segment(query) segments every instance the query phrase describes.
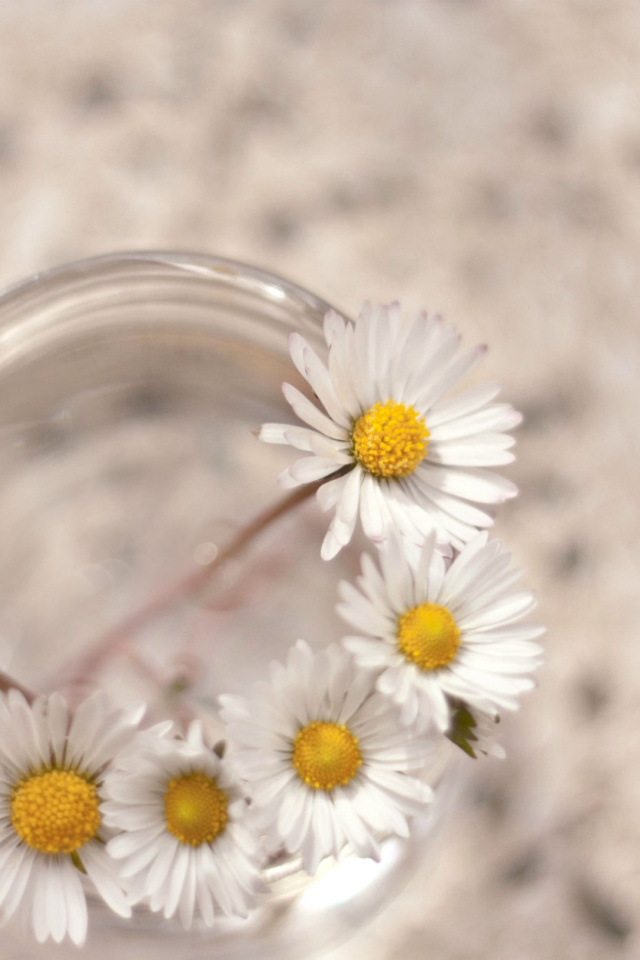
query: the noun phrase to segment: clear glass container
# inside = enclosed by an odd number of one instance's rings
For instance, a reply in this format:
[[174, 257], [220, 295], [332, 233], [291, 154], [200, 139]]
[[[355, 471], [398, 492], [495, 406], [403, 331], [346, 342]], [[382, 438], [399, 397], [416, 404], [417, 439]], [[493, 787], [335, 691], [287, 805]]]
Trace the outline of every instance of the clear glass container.
[[[355, 575], [360, 552], [356, 543], [328, 565], [319, 559], [320, 544], [328, 522], [312, 498], [265, 531], [241, 556], [229, 562], [196, 594], [171, 598], [173, 587], [188, 573], [204, 567], [244, 523], [281, 497], [275, 477], [293, 459], [291, 450], [259, 443], [253, 432], [262, 422], [292, 419], [280, 387], [284, 379], [304, 387], [288, 358], [287, 337], [293, 329], [320, 343], [322, 318], [329, 305], [294, 284], [245, 265], [209, 256], [166, 253], [136, 253], [101, 257], [43, 273], [0, 295], [0, 664], [28, 688], [44, 693], [59, 688], [74, 700], [99, 684], [117, 705], [144, 698], [149, 704], [149, 721], [172, 715], [179, 723], [198, 713], [215, 729], [217, 694], [244, 691], [252, 681], [265, 678], [269, 659], [282, 659], [298, 636], [319, 648], [341, 637], [341, 626], [334, 613], [337, 580]], [[271, 868], [266, 878], [269, 890], [250, 919], [189, 932], [140, 908], [132, 921], [121, 921], [97, 903], [91, 905], [87, 951], [95, 958], [178, 957], [182, 960], [308, 957], [354, 931], [395, 895], [425, 856], [438, 808], [428, 821], [415, 823], [411, 842], [385, 841], [381, 864], [347, 857], [310, 880], [290, 861]], [[3, 957], [68, 957], [69, 945], [40, 947], [11, 923], [3, 932]], [[427, 774], [441, 781], [441, 804], [447, 801], [448, 764], [443, 758]], [[155, 609], [134, 623], [129, 616], [152, 603]]]

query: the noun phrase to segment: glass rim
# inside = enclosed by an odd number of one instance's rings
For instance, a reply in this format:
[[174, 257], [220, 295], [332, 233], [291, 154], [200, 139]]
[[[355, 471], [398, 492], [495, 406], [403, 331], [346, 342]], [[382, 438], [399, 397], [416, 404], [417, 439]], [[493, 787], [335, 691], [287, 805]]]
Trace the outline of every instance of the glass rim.
[[66, 262], [31, 274], [0, 289], [0, 310], [23, 297], [27, 297], [34, 289], [58, 285], [66, 280], [71, 283], [76, 279], [104, 268], [147, 266], [165, 267], [181, 273], [190, 273], [231, 285], [233, 280], [246, 291], [260, 292], [269, 300], [277, 302], [287, 299], [302, 303], [310, 310], [324, 315], [333, 305], [304, 287], [276, 273], [243, 261], [211, 254], [186, 250], [142, 249], [109, 252]]

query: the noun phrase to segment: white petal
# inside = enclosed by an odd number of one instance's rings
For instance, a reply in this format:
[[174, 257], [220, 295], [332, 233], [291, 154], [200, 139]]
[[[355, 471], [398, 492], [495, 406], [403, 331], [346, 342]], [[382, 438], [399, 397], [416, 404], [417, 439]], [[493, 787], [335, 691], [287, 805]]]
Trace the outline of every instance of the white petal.
[[46, 858], [40, 858], [34, 871], [33, 890], [32, 921], [35, 935], [39, 943], [45, 942], [51, 934], [49, 912], [47, 908], [49, 887], [48, 879], [49, 863]]
[[195, 904], [195, 893], [197, 880], [194, 861], [190, 860], [179, 904], [179, 915], [182, 925], [185, 930], [189, 930], [192, 926]]
[[[19, 907], [30, 881], [33, 885], [33, 877], [36, 873], [39, 866], [38, 857], [36, 852], [22, 844], [16, 851], [16, 860], [17, 866], [13, 875], [11, 884], [6, 891], [2, 904], [4, 918], [9, 919]], [[7, 888], [6, 881], [2, 885]]]
[[[471, 370], [486, 351], [486, 347], [481, 345], [461, 352], [449, 363], [445, 367], [440, 374], [434, 377], [427, 383], [415, 400], [416, 409], [427, 410], [434, 404], [450, 389], [455, 386], [464, 375]], [[430, 421], [427, 417], [427, 427]]]
[[371, 475], [363, 472], [360, 507], [360, 518], [365, 535], [375, 543], [380, 542], [384, 539], [387, 528], [390, 524], [391, 519], [385, 499], [380, 488], [380, 482]]
[[508, 404], [493, 404], [478, 411], [437, 426], [430, 427], [430, 442], [454, 440], [469, 437], [483, 433], [502, 433], [518, 426], [522, 421], [522, 415]]
[[331, 821], [331, 802], [323, 790], [313, 792], [311, 799], [313, 806], [313, 830], [308, 832], [302, 851], [303, 866], [307, 873], [312, 874], [316, 872], [321, 860], [332, 853], [336, 853], [333, 837], [334, 833], [333, 825]]
[[164, 843], [158, 846], [158, 853], [151, 865], [145, 879], [145, 893], [151, 897], [158, 892], [166, 882], [172, 868], [173, 862], [177, 854], [180, 842], [166, 834]]
[[69, 733], [66, 759], [69, 764], [75, 766], [82, 766], [86, 757], [91, 754], [94, 740], [101, 732], [106, 712], [104, 695], [98, 693], [91, 696], [82, 702], [78, 707], [73, 717]]
[[435, 442], [429, 445], [427, 453], [427, 460], [433, 463], [462, 467], [482, 467], [508, 464], [514, 460], [514, 455], [508, 450], [514, 443], [513, 438], [500, 434], [483, 434], [483, 435], [456, 440]]
[[[67, 932], [67, 909], [66, 886], [68, 879], [61, 868], [63, 863], [55, 863], [50, 860], [46, 865], [47, 881], [46, 908], [48, 915], [48, 925], [54, 942], [59, 943], [63, 940]], [[72, 870], [76, 869], [69, 864]]]
[[348, 474], [339, 499], [336, 505], [336, 515], [351, 533], [347, 541], [351, 539], [357, 516], [359, 503], [361, 485], [362, 481], [362, 471], [357, 467]]
[[309, 428], [285, 424], [268, 423], [262, 425], [258, 432], [258, 437], [261, 441], [273, 444], [285, 444], [310, 453], [312, 449], [312, 440], [318, 435], [315, 431]]
[[296, 388], [286, 382], [282, 387], [285, 397], [298, 417], [313, 428], [328, 437], [340, 440], [344, 439], [344, 429], [342, 425], [336, 423], [323, 413]]
[[330, 345], [329, 354], [329, 372], [337, 397], [352, 421], [357, 419], [363, 411], [363, 385], [362, 381], [367, 379], [354, 358], [354, 328], [352, 324], [346, 324], [341, 336], [335, 338]]
[[491, 608], [487, 608], [477, 613], [461, 619], [459, 624], [462, 630], [469, 630], [481, 626], [488, 627], [492, 625], [506, 624], [523, 617], [535, 608], [536, 601], [533, 595], [528, 591], [518, 591], [495, 603]]
[[488, 383], [468, 389], [451, 398], [440, 401], [433, 406], [429, 413], [429, 423], [430, 429], [458, 418], [469, 414], [491, 402], [501, 390], [500, 384], [494, 383]]
[[33, 852], [28, 852], [28, 848], [14, 835], [9, 842], [5, 843], [0, 851], [0, 906], [2, 906], [12, 890], [15, 880], [22, 868], [23, 860], [28, 856], [30, 863], [34, 856]]
[[163, 915], [167, 918], [172, 917], [175, 913], [182, 895], [184, 885], [189, 867], [192, 852], [190, 848], [180, 845], [177, 851], [172, 870], [168, 879], [166, 895], [163, 906]]
[[339, 401], [337, 397], [327, 369], [304, 339], [298, 333], [292, 333], [289, 339], [290, 352], [295, 365], [303, 377], [307, 380], [332, 420], [345, 427], [349, 425], [349, 418]]
[[340, 825], [347, 839], [357, 854], [362, 857], [368, 857], [377, 861], [380, 859], [379, 847], [367, 828], [362, 818], [358, 816], [348, 794], [337, 788], [334, 792], [334, 800], [336, 812]]
[[80, 857], [89, 877], [102, 898], [112, 910], [120, 916], [125, 918], [131, 916], [131, 908], [117, 878], [117, 869], [105, 850], [99, 848], [97, 844], [90, 842], [80, 849]]
[[72, 882], [65, 883], [65, 889], [67, 912], [67, 928], [70, 939], [78, 946], [82, 946], [86, 938], [88, 922], [86, 898], [77, 870]]
[[430, 463], [427, 458], [418, 468], [430, 486], [450, 495], [480, 503], [492, 504], [500, 503], [517, 495], [517, 488], [513, 482], [505, 478], [481, 468], [464, 467], [452, 468], [447, 466]]
[[491, 515], [477, 507], [459, 498], [451, 496], [429, 485], [426, 479], [426, 474], [418, 467], [411, 479], [411, 483], [416, 485], [420, 492], [421, 496], [429, 499], [437, 506], [439, 510], [453, 518], [473, 527], [486, 527], [491, 525], [493, 519]]
[[319, 487], [316, 494], [321, 510], [326, 511], [334, 507], [341, 497], [343, 489], [347, 481], [347, 475], [342, 475], [326, 482]]
[[53, 755], [58, 763], [61, 763], [64, 755], [64, 751], [68, 727], [68, 712], [66, 702], [62, 696], [57, 693], [53, 693], [49, 698], [47, 716], [51, 747]]
[[337, 470], [340, 464], [329, 458], [310, 456], [296, 461], [289, 469], [290, 476], [299, 484], [309, 483], [329, 475]]

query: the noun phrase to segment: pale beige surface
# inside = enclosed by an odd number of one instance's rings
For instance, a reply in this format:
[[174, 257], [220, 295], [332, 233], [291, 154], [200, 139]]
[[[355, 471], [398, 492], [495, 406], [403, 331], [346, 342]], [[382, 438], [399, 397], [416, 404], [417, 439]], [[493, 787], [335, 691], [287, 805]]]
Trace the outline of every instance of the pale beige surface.
[[1, 0], [0, 9], [0, 280], [4, 283], [72, 258], [127, 248], [182, 248], [236, 257], [287, 275], [351, 313], [365, 296], [439, 310], [460, 327], [467, 341], [486, 340], [492, 347], [482, 373], [503, 382], [505, 395], [527, 413], [512, 474], [522, 496], [501, 513], [498, 527], [541, 599], [540, 617], [549, 625], [547, 666], [519, 715], [504, 722], [508, 761], [478, 765], [467, 793], [445, 827], [420, 889], [402, 899], [344, 956], [453, 960], [638, 957], [640, 945], [636, 919], [640, 892], [640, 646], [638, 642], [638, 485], [640, 182], [640, 5], [622, 0], [398, 0], [394, 2], [203, 0]]

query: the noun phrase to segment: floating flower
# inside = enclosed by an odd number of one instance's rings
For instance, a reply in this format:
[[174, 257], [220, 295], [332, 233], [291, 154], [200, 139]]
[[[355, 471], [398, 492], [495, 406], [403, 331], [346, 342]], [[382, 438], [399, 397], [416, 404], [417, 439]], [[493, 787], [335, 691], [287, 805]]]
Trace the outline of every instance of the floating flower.
[[20, 910], [32, 927], [40, 943], [50, 937], [59, 943], [67, 936], [79, 946], [86, 940], [87, 910], [82, 874], [86, 875], [104, 901], [120, 916], [129, 917], [132, 912], [119, 880], [117, 867], [106, 852], [105, 841], [111, 836], [103, 820], [103, 779], [118, 750], [129, 741], [143, 709], [109, 712], [104, 696], [96, 694], [82, 702], [71, 719], [64, 698], [58, 694], [37, 698], [31, 706], [18, 690], [0, 697], [0, 905], [5, 920]]
[[433, 536], [422, 547], [417, 566], [410, 562], [399, 540], [391, 536], [380, 551], [381, 572], [366, 554], [362, 559], [362, 576], [357, 580], [359, 589], [344, 581], [339, 585], [342, 601], [337, 608], [342, 617], [364, 635], [346, 637], [343, 641], [361, 667], [378, 670], [377, 689], [393, 698], [400, 707], [403, 723], [423, 725], [433, 717], [441, 730], [449, 728], [452, 697], [481, 710], [516, 709], [518, 696], [535, 685], [530, 673], [540, 664], [541, 647], [531, 642], [545, 631], [540, 625], [517, 623], [536, 605], [532, 593], [513, 589], [522, 571], [509, 569], [510, 555], [502, 551], [500, 541], [488, 541], [486, 532], [481, 532], [448, 564], [435, 548]]
[[124, 756], [109, 775], [106, 786], [109, 799], [105, 806], [106, 822], [120, 833], [108, 843], [109, 854], [121, 862], [122, 876], [128, 881], [132, 902], [146, 901], [153, 912], [162, 911], [166, 919], [178, 914], [184, 929], [191, 929], [197, 907], [206, 927], [213, 926], [216, 915], [247, 917], [254, 895], [260, 885], [257, 835], [250, 825], [247, 815], [247, 802], [230, 765], [205, 744], [200, 721], [193, 721], [185, 740], [168, 739], [164, 732], [146, 731], [139, 735], [135, 750]]
[[294, 365], [311, 386], [324, 412], [291, 384], [283, 384], [285, 397], [306, 427], [269, 423], [258, 431], [262, 441], [289, 445], [309, 453], [282, 473], [278, 481], [286, 488], [326, 478], [317, 493], [322, 509], [336, 511], [322, 546], [322, 557], [330, 559], [351, 540], [359, 512], [365, 534], [374, 541], [383, 541], [388, 524], [393, 523], [410, 539], [420, 544], [426, 535], [434, 531], [439, 542], [460, 548], [477, 530], [492, 524], [492, 514], [476, 504], [493, 505], [517, 494], [513, 483], [485, 468], [511, 462], [512, 438], [504, 432], [518, 425], [522, 416], [508, 404], [491, 402], [500, 390], [496, 384], [473, 387], [448, 400], [443, 398], [474, 365], [486, 349], [480, 346], [459, 352], [460, 336], [440, 319], [420, 312], [410, 320], [403, 319], [398, 304], [376, 308], [364, 303], [356, 323], [344, 319], [334, 311], [328, 311], [323, 325], [329, 360], [326, 366], [305, 340], [295, 332], [290, 338], [290, 350]]
[[290, 854], [301, 853], [304, 870], [313, 874], [324, 857], [338, 854], [348, 843], [359, 856], [379, 858], [379, 838], [386, 835], [408, 836], [407, 816], [426, 813], [432, 796], [430, 787], [407, 773], [425, 763], [427, 744], [409, 736], [399, 725], [392, 702], [374, 692], [370, 674], [357, 670], [351, 657], [334, 644], [315, 655], [304, 641], [299, 641], [290, 649], [286, 665], [271, 664], [271, 684], [257, 684], [255, 700], [226, 695], [220, 698], [229, 738], [241, 748], [235, 753], [267, 832], [267, 844], [274, 849], [283, 845]]

